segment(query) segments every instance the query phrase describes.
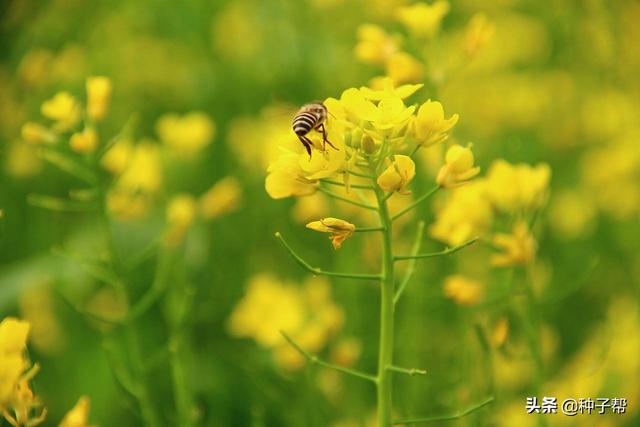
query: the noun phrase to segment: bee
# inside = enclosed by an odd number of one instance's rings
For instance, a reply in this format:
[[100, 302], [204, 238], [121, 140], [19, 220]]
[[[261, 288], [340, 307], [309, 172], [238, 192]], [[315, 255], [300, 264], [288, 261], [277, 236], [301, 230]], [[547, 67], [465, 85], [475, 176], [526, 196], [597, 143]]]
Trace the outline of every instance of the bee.
[[334, 149], [338, 150], [327, 138], [327, 134], [324, 124], [327, 119], [328, 111], [326, 107], [323, 103], [318, 101], [303, 106], [293, 118], [292, 126], [294, 131], [298, 138], [305, 148], [311, 158], [313, 142], [305, 135], [314, 130], [321, 133], [323, 138], [323, 151], [328, 143]]

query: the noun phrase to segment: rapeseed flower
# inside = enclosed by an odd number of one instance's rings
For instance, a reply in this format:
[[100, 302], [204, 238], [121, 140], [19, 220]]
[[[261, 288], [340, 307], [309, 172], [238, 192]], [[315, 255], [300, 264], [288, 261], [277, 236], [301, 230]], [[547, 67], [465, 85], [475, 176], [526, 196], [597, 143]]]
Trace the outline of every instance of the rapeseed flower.
[[385, 67], [386, 75], [390, 77], [396, 84], [400, 84], [410, 82], [416, 82], [422, 80], [423, 74], [423, 66], [421, 62], [407, 52], [397, 52], [390, 56], [385, 63]]
[[426, 147], [430, 146], [443, 141], [448, 138], [447, 132], [451, 130], [456, 124], [459, 118], [458, 114], [454, 114], [449, 118], [445, 120], [443, 107], [440, 102], [428, 100], [420, 106], [412, 128], [417, 144]]
[[493, 244], [503, 252], [492, 256], [491, 261], [492, 265], [499, 267], [507, 267], [528, 264], [534, 259], [537, 247], [537, 244], [532, 234], [530, 233], [528, 225], [524, 221], [519, 221], [514, 225], [511, 234], [501, 233], [496, 234], [493, 238]]
[[306, 227], [315, 231], [327, 233], [330, 233], [330, 239], [335, 250], [339, 249], [344, 241], [348, 238], [352, 236], [356, 229], [355, 225], [341, 219], [330, 217], [308, 223]]
[[445, 202], [436, 209], [436, 219], [429, 229], [430, 235], [438, 240], [445, 242], [452, 246], [458, 245], [474, 237], [485, 234], [489, 229], [493, 221], [494, 214], [486, 193], [486, 185], [483, 181], [479, 180], [453, 190]]
[[220, 180], [216, 183], [205, 193], [198, 200], [200, 213], [205, 219], [214, 219], [223, 215], [234, 211], [238, 209], [240, 205], [242, 197], [242, 188], [240, 182], [234, 177], [229, 176]]
[[182, 116], [174, 114], [166, 114], [159, 119], [156, 124], [156, 131], [162, 142], [176, 153], [185, 157], [190, 157], [211, 143], [215, 133], [215, 126], [212, 120], [203, 112], [191, 112]]
[[378, 177], [376, 181], [380, 188], [385, 191], [394, 192], [396, 191], [402, 194], [407, 194], [406, 186], [412, 181], [415, 176], [415, 164], [409, 156], [401, 155], [393, 155], [393, 161]]
[[471, 143], [466, 148], [459, 145], [452, 145], [447, 151], [445, 159], [446, 163], [439, 170], [436, 180], [439, 186], [446, 188], [450, 188], [457, 187], [466, 183], [480, 172], [480, 168], [474, 165], [474, 157], [471, 148]]
[[465, 31], [464, 44], [464, 50], [469, 57], [472, 57], [488, 43], [495, 34], [495, 28], [494, 24], [490, 22], [485, 14], [481, 13], [476, 13], [470, 20]]
[[422, 39], [433, 37], [439, 30], [442, 21], [449, 11], [450, 7], [449, 3], [443, 0], [439, 0], [432, 4], [428, 4], [419, 2], [409, 6], [402, 7], [397, 10], [397, 18], [407, 29], [414, 37]]
[[54, 144], [57, 140], [57, 136], [48, 128], [37, 123], [31, 122], [27, 122], [22, 126], [21, 131], [21, 136], [23, 141], [32, 144]]
[[89, 421], [90, 401], [89, 397], [85, 396], [81, 396], [77, 402], [72, 409], [68, 411], [62, 420], [59, 425], [59, 427], [89, 427]]
[[423, 84], [407, 84], [396, 87], [392, 78], [388, 77], [381, 77], [368, 87], [361, 87], [360, 92], [365, 98], [374, 101], [380, 101], [386, 98], [398, 98], [404, 100], [412, 95], [424, 86]]
[[81, 121], [81, 112], [80, 105], [76, 99], [70, 94], [67, 92], [59, 92], [52, 98], [44, 102], [41, 107], [41, 112], [43, 116], [54, 121], [53, 129], [59, 132], [65, 132], [74, 128]]
[[355, 48], [355, 55], [361, 61], [370, 64], [374, 64], [383, 65], [389, 57], [398, 51], [399, 43], [396, 38], [388, 34], [379, 26], [371, 24], [364, 24], [359, 27], [357, 31], [358, 42]]
[[96, 76], [94, 77], [89, 77], [86, 82], [87, 100], [87, 115], [91, 120], [98, 121], [102, 120], [105, 117], [108, 110], [111, 97], [112, 89], [111, 79], [101, 76]]
[[307, 196], [316, 193], [318, 186], [318, 181], [307, 178], [305, 173], [300, 164], [300, 155], [292, 152], [283, 152], [276, 162], [269, 166], [265, 186], [267, 192], [272, 198], [277, 199], [292, 197]]
[[455, 302], [460, 305], [471, 306], [478, 304], [482, 299], [484, 295], [484, 287], [479, 281], [471, 279], [463, 275], [457, 274], [446, 277], [443, 288], [444, 294]]
[[79, 153], [90, 153], [94, 152], [97, 148], [99, 142], [97, 133], [94, 127], [86, 127], [83, 131], [75, 133], [71, 136], [69, 144], [72, 150]]
[[503, 160], [497, 160], [492, 163], [486, 176], [487, 186], [487, 193], [491, 201], [498, 210], [509, 213], [515, 213], [521, 211], [531, 211], [539, 208], [546, 202], [551, 174], [550, 167], [546, 164], [539, 164], [534, 167], [524, 164], [513, 165]]
[[197, 218], [197, 203], [195, 197], [189, 194], [178, 194], [171, 198], [166, 209], [166, 217], [167, 229], [165, 233], [165, 243], [170, 246], [176, 246], [181, 242], [191, 226]]

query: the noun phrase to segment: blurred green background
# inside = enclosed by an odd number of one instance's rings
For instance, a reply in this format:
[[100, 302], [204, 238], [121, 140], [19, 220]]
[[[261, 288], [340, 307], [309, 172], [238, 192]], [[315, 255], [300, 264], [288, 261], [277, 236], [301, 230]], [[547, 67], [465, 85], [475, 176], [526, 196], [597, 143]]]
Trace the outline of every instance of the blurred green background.
[[[122, 259], [132, 258], [164, 232], [165, 205], [178, 193], [200, 195], [225, 176], [237, 178], [242, 193], [238, 208], [211, 221], [197, 221], [178, 251], [167, 294], [135, 321], [152, 402], [166, 425], [183, 425], [177, 414], [167, 342], [179, 298], [172, 297], [174, 283], [187, 283], [191, 304], [179, 327], [184, 329], [181, 362], [199, 426], [369, 426], [376, 402], [372, 386], [313, 367], [288, 369], [263, 345], [230, 333], [229, 320], [254, 276], [262, 273], [301, 289], [307, 276], [278, 245], [272, 234], [279, 230], [315, 265], [352, 270], [376, 265], [365, 240], [353, 238], [336, 254], [322, 237], [305, 230], [307, 208], [292, 200], [274, 201], [264, 192], [265, 171], [290, 123], [291, 109], [315, 99], [338, 97], [345, 88], [362, 86], [385, 72], [384, 67], [363, 63], [354, 54], [360, 25], [373, 22], [392, 34], [406, 34], [394, 12], [407, 1], [291, 0], [185, 1], [7, 1], [0, 2], [0, 210], [0, 317], [17, 316], [32, 322], [30, 358], [42, 366], [32, 386], [50, 412], [46, 425], [56, 425], [82, 394], [91, 397], [91, 423], [103, 426], [143, 426], [136, 402], [119, 384], [108, 355], [128, 353], [121, 329], [85, 317], [69, 303], [118, 311], [104, 284], [70, 253], [101, 257], [105, 247], [100, 223], [92, 213], [52, 211], [27, 203], [29, 193], [65, 197], [79, 182], [40, 159], [36, 148], [21, 141], [21, 128], [26, 121], [39, 121], [41, 103], [63, 89], [83, 100], [87, 76], [108, 76], [114, 85], [111, 106], [99, 132], [114, 136], [129, 122], [132, 139], [158, 138], [158, 119], [168, 113], [204, 112], [215, 124], [213, 142], [187, 161], [164, 153], [166, 166], [158, 197], [145, 217], [113, 222], [115, 244]], [[477, 162], [485, 172], [495, 159], [552, 166], [550, 197], [535, 226], [539, 254], [528, 270], [536, 293], [545, 378], [534, 378], [513, 307], [500, 293], [518, 272], [486, 269], [488, 248], [419, 264], [415, 279], [397, 313], [397, 358], [401, 364], [426, 367], [428, 376], [396, 379], [395, 408], [402, 415], [449, 413], [475, 397], [493, 394], [497, 399], [488, 409], [450, 424], [492, 426], [537, 425], [537, 418], [525, 414], [524, 401], [536, 391], [568, 397], [627, 397], [627, 414], [586, 417], [549, 416], [548, 426], [632, 426], [640, 424], [638, 412], [640, 369], [639, 279], [640, 257], [640, 3], [631, 0], [542, 2], [530, 0], [452, 1], [437, 37], [426, 46], [406, 35], [402, 46], [424, 62], [418, 98], [441, 100], [448, 115], [461, 114], [453, 138], [461, 143], [473, 142]], [[356, 364], [367, 372], [375, 370], [378, 332], [378, 293], [374, 285], [331, 280], [331, 298], [344, 317], [320, 348], [323, 355]], [[460, 271], [478, 276], [487, 288], [485, 301], [471, 306], [457, 304], [442, 293], [444, 277]], [[467, 22], [480, 11], [496, 29], [494, 34], [472, 59], [460, 59]], [[130, 296], [140, 298], [153, 280], [157, 256], [151, 255], [129, 274]], [[430, 189], [437, 153], [424, 157], [416, 188]], [[498, 326], [507, 324], [509, 338], [492, 340]], [[432, 222], [436, 211], [428, 206], [416, 214]], [[438, 250], [443, 244], [430, 239], [425, 249]], [[274, 299], [274, 309], [287, 310], [282, 301]], [[400, 236], [410, 242], [410, 229]]]

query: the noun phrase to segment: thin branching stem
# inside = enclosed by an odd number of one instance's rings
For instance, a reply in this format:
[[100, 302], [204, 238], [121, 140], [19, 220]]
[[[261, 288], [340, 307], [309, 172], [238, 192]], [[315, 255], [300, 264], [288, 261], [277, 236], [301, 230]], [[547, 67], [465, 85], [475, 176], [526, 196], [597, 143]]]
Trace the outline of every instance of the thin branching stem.
[[393, 214], [392, 221], [394, 221], [412, 210], [422, 202], [430, 197], [434, 194], [442, 187], [437, 186], [432, 189], [414, 201], [413, 203], [394, 215]]
[[426, 375], [427, 371], [422, 369], [414, 368], [405, 368], [391, 365], [393, 366], [387, 366], [387, 370], [405, 374], [412, 376], [421, 375]]
[[483, 401], [470, 406], [463, 410], [453, 414], [436, 416], [417, 418], [402, 419], [394, 421], [394, 425], [426, 423], [428, 422], [453, 420], [457, 419], [462, 418], [480, 409], [494, 401], [494, 396], [488, 398]]
[[319, 268], [314, 268], [292, 249], [290, 245], [286, 242], [281, 233], [277, 232], [275, 236], [283, 246], [292, 256], [297, 262], [297, 263], [310, 272], [315, 275], [321, 275], [360, 280], [374, 280], [376, 281], [381, 279], [381, 274], [368, 274], [352, 273], [334, 272], [324, 271]]
[[297, 351], [312, 363], [350, 375], [376, 383], [377, 380], [375, 376], [353, 369], [333, 364], [325, 361], [310, 353], [305, 350], [289, 336], [284, 331], [280, 331], [285, 340]]
[[[398, 302], [401, 296], [412, 277], [415, 270], [416, 262], [415, 258], [410, 260], [410, 261], [402, 281], [398, 287], [394, 296], [394, 306]], [[417, 255], [420, 250], [424, 233], [425, 225], [425, 221], [419, 221], [418, 226], [411, 252], [413, 256]]]
[[341, 201], [360, 207], [370, 210], [376, 210], [378, 209], [374, 206], [359, 202], [349, 198], [333, 192], [322, 187], [318, 187], [320, 191], [328, 196]]
[[[320, 179], [321, 182], [326, 184], [344, 187], [347, 187], [347, 185], [341, 182], [333, 180], [327, 179]], [[369, 185], [357, 184], [349, 184], [348, 187], [358, 189], [373, 190], [374, 188], [373, 187]]]
[[438, 252], [419, 254], [399, 256], [395, 256], [394, 258], [396, 261], [429, 258], [448, 255], [456, 252], [466, 247], [471, 245], [479, 239], [476, 237], [461, 244]]

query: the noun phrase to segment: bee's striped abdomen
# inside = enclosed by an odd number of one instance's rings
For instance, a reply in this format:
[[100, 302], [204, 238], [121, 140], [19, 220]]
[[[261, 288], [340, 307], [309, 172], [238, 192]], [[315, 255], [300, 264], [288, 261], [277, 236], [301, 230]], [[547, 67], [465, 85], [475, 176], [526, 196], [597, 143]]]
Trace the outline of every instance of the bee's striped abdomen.
[[293, 129], [296, 134], [300, 136], [305, 135], [315, 128], [318, 123], [318, 119], [317, 115], [309, 112], [304, 111], [299, 113], [294, 117], [293, 122]]

